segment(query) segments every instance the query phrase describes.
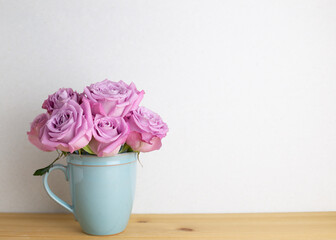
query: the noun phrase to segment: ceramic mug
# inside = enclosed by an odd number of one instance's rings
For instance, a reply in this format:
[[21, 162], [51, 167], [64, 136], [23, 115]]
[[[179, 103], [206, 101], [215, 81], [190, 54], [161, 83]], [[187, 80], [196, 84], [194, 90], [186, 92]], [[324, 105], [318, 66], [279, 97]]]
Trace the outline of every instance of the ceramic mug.
[[[59, 164], [55, 164], [44, 177], [44, 186], [50, 197], [62, 206], [74, 214], [84, 232], [93, 235], [110, 235], [122, 232], [126, 227], [131, 213], [135, 190], [137, 153], [131, 152], [116, 155], [111, 157], [100, 157], [89, 155], [80, 155], [71, 154], [67, 156], [67, 166]], [[52, 171], [57, 169], [62, 170], [70, 184], [70, 188], [72, 200], [72, 205], [70, 205], [55, 195], [50, 189], [47, 182], [48, 176]]]

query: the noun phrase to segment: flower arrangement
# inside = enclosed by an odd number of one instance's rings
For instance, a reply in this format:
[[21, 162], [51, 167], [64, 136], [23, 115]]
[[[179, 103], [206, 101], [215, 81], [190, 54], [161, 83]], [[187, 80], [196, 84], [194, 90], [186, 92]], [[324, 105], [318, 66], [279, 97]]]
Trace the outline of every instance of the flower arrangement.
[[144, 95], [144, 91], [138, 91], [133, 82], [129, 85], [122, 81], [116, 82], [106, 80], [87, 86], [82, 93], [78, 93], [70, 88], [62, 88], [48, 97], [43, 103], [41, 107], [47, 111], [39, 115], [35, 118], [31, 124], [31, 130], [27, 132], [29, 141], [38, 148], [43, 151], [58, 151], [58, 156], [51, 164], [44, 168], [37, 170], [34, 175], [42, 175], [49, 171], [49, 170], [57, 160], [69, 154], [92, 154], [101, 157], [111, 156], [127, 152], [147, 152], [160, 149], [162, 144], [161, 139], [166, 136], [169, 127], [164, 123], [159, 115], [148, 109], [139, 105]]

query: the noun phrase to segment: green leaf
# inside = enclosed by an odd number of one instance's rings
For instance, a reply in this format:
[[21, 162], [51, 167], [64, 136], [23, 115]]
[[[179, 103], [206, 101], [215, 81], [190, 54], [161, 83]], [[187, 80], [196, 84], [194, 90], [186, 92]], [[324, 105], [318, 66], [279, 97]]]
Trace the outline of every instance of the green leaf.
[[119, 151], [119, 155], [121, 153], [129, 152], [133, 152], [132, 148], [130, 146], [125, 143]]
[[50, 171], [49, 170], [53, 165], [54, 164], [50, 164], [50, 165], [44, 168], [39, 169], [35, 171], [33, 175], [36, 176], [42, 176], [46, 173]]
[[124, 152], [126, 148], [126, 144], [124, 144], [120, 149], [118, 153], [119, 153], [119, 154]]
[[68, 152], [62, 151], [62, 153], [64, 157], [68, 155]]
[[63, 157], [67, 156], [68, 154], [67, 152], [63, 152], [63, 150], [61, 154], [59, 151], [57, 151], [58, 155], [56, 159], [49, 165], [47, 167], [36, 170], [33, 175], [36, 176], [41, 176], [48, 172], [49, 172], [49, 170], [53, 165], [56, 161]]
[[89, 145], [87, 145], [81, 149], [85, 150], [87, 153], [91, 154], [95, 154], [92, 150]]
[[135, 151], [128, 145], [127, 144], [128, 147], [127, 152], [137, 152]]

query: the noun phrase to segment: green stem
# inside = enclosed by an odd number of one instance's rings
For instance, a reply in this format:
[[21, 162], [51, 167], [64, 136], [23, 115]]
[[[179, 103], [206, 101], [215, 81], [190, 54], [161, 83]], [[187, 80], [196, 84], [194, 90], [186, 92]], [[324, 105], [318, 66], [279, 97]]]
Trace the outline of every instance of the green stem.
[[57, 160], [61, 159], [61, 158], [66, 156], [67, 154], [67, 152], [65, 152], [59, 153], [57, 150], [58, 156], [52, 163], [47, 166], [47, 167], [36, 170], [33, 175], [36, 176], [42, 176], [46, 173], [50, 171], [49, 170]]

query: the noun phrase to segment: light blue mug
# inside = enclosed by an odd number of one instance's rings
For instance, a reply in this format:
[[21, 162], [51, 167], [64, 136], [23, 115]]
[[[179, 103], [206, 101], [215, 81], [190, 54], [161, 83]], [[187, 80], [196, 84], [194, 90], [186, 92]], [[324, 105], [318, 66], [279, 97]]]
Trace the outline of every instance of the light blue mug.
[[[73, 154], [67, 156], [67, 166], [59, 164], [55, 164], [44, 177], [44, 186], [50, 197], [62, 206], [74, 214], [84, 232], [93, 235], [110, 235], [120, 233], [126, 228], [132, 209], [135, 190], [137, 153], [132, 152], [115, 155], [111, 157], [100, 157], [89, 155], [83, 155], [81, 156]], [[55, 195], [50, 189], [47, 182], [48, 176], [55, 169], [62, 170], [70, 183], [70, 187], [72, 199], [72, 205], [70, 205]]]

